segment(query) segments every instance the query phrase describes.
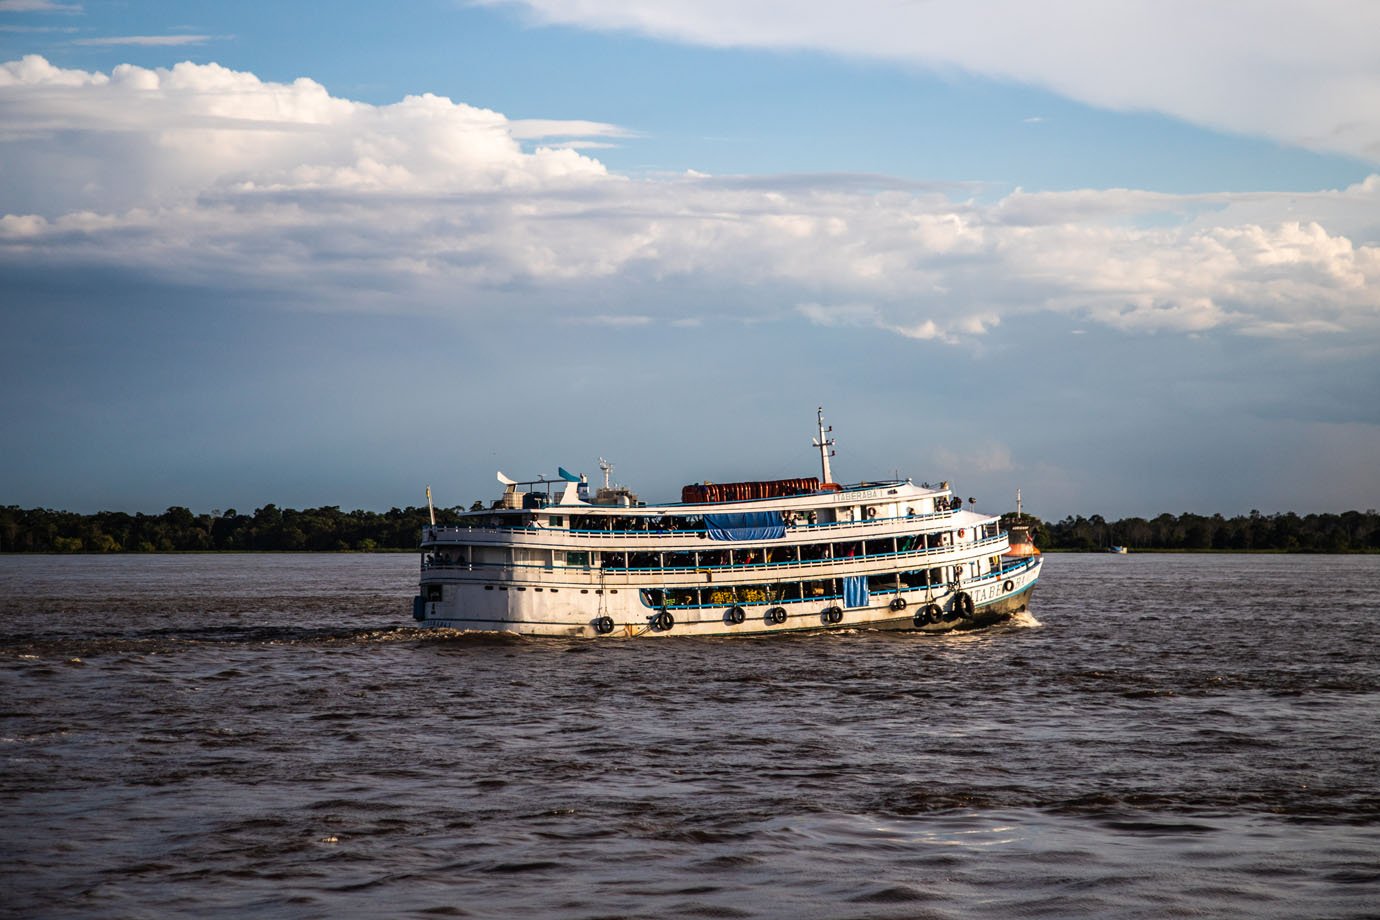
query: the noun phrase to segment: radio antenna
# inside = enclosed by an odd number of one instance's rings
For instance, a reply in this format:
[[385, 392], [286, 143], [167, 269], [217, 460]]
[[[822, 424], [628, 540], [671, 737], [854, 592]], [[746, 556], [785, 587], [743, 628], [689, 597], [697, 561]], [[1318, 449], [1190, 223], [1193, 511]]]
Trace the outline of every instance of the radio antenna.
[[825, 427], [821, 405], [818, 409], [817, 418], [819, 436], [813, 440], [813, 446], [819, 449], [820, 453], [822, 473], [822, 483], [828, 483], [833, 482], [830, 463], [830, 457], [834, 456], [836, 452], [832, 449], [836, 441], [831, 437], [825, 436], [832, 431], [832, 426]]

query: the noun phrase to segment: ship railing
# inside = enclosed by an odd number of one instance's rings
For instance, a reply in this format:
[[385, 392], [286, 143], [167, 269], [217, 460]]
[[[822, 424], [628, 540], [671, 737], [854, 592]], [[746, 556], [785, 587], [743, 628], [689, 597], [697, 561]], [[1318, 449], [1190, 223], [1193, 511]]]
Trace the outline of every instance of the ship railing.
[[[783, 572], [811, 568], [850, 568], [883, 562], [922, 561], [941, 556], [950, 556], [962, 552], [960, 559], [969, 559], [974, 551], [995, 546], [1005, 542], [1005, 533], [955, 546], [945, 546], [880, 553], [813, 559], [766, 561], [741, 561], [730, 564], [709, 564], [636, 566], [594, 565], [549, 565], [544, 562], [501, 563], [441, 562], [423, 557], [422, 570], [441, 569], [464, 570], [539, 570], [547, 572], [556, 570], [601, 571], [611, 575], [637, 575], [655, 573], [682, 574], [700, 572], [719, 574], [743, 572]], [[1018, 571], [1025, 563], [1003, 564], [1000, 571]], [[944, 564], [954, 564], [947, 560]]]
[[[1000, 582], [1020, 569], [1033, 567], [1033, 560], [1027, 560], [1012, 567], [1004, 567], [1000, 572], [994, 572], [956, 582], [949, 580], [927, 585], [904, 586], [898, 589], [890, 587], [878, 591], [875, 584], [869, 584], [869, 598], [873, 599], [915, 592], [933, 592], [934, 596], [944, 597], [949, 591], [971, 590]], [[843, 600], [843, 594], [824, 594], [803, 598], [775, 598], [763, 600], [741, 600], [694, 604], [664, 604], [665, 608], [675, 610], [720, 609], [740, 605], [819, 603]], [[643, 607], [648, 606], [643, 598]]]
[[[536, 526], [531, 524], [518, 526], [476, 526], [442, 525], [423, 528], [423, 542], [435, 542], [438, 537], [479, 532], [494, 532], [534, 534], [555, 534], [585, 538], [613, 537], [638, 540], [663, 541], [669, 537], [705, 537], [709, 532], [704, 528], [677, 528], [597, 529]], [[952, 518], [957, 512], [946, 511], [921, 514], [880, 517], [862, 521], [810, 522], [798, 520], [786, 526], [788, 531], [816, 532], [854, 528], [870, 528], [900, 522], [925, 522]]]
[[[945, 511], [922, 514], [881, 517], [859, 521], [810, 522], [799, 518], [785, 526], [788, 531], [816, 531], [836, 529], [872, 527], [900, 522], [921, 522], [951, 518], [956, 512]], [[706, 528], [653, 528], [646, 529], [560, 529], [561, 533], [582, 537], [614, 536], [663, 540], [669, 536], [698, 536], [709, 534]], [[521, 529], [540, 531], [552, 529], [541, 527], [530, 527]]]
[[813, 559], [793, 559], [774, 561], [736, 561], [731, 564], [698, 564], [675, 566], [604, 566], [604, 571], [637, 573], [710, 571], [716, 573], [727, 572], [783, 570], [819, 567], [851, 567], [883, 561], [918, 560], [962, 552], [966, 559], [973, 551], [1005, 542], [1005, 534], [955, 545], [921, 548], [899, 551]]
[[1031, 556], [1027, 556], [1016, 560], [1004, 561], [996, 573], [996, 577], [1003, 577], [1010, 574], [1015, 574], [1034, 566], [1037, 557]]

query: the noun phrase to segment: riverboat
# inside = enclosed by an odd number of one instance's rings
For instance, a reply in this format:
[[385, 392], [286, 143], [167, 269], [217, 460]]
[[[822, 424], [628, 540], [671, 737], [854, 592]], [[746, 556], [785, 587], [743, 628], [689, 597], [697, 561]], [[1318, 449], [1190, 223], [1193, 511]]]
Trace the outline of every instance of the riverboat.
[[933, 486], [904, 479], [838, 484], [833, 481], [830, 460], [835, 442], [820, 410], [814, 446], [820, 453], [821, 477], [685, 486], [679, 503], [647, 504], [629, 489], [609, 483], [612, 466], [601, 460], [605, 484], [591, 496], [588, 478], [559, 469], [559, 477], [522, 482], [498, 473], [504, 492], [489, 508], [461, 514], [455, 524], [426, 526], [422, 537], [420, 589], [413, 603], [413, 618], [426, 627], [584, 638], [760, 635], [854, 629], [942, 632], [986, 627], [1026, 610], [1043, 562], [1039, 553], [1015, 554], [998, 518], [968, 509], [946, 481]]

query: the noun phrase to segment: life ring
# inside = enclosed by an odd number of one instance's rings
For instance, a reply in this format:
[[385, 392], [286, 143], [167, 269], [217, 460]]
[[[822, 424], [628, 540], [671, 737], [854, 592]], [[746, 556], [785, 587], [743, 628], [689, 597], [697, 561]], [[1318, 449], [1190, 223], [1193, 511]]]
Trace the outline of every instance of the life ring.
[[821, 613], [822, 620], [827, 624], [837, 624], [843, 619], [843, 611], [838, 606], [833, 606], [823, 610]]
[[726, 611], [725, 618], [728, 623], [736, 625], [744, 622], [746, 617], [745, 612], [741, 606], [735, 606]]
[[672, 629], [675, 621], [673, 615], [668, 611], [663, 610], [653, 616], [651, 620], [651, 626], [658, 631], [668, 631]]
[[959, 591], [954, 597], [953, 604], [953, 611], [956, 615], [965, 619], [969, 619], [974, 615], [975, 609], [975, 604], [973, 598], [966, 592]]
[[787, 618], [787, 614], [784, 608], [780, 607], [774, 607], [768, 609], [765, 613], [764, 618], [770, 624], [775, 625], [779, 625], [785, 622]]
[[1012, 590], [1014, 586], [1014, 582], [1009, 579], [1004, 582], [1003, 587], [1003, 591], [1008, 592]]
[[903, 611], [907, 606], [907, 602], [905, 598], [898, 596], [891, 601], [889, 606], [892, 611]]
[[961, 539], [965, 537], [965, 529], [961, 528], [957, 532], [957, 536]]
[[615, 628], [615, 624], [612, 618], [607, 616], [602, 616], [595, 619], [593, 625], [596, 632], [601, 635], [605, 635], [612, 632]]
[[865, 516], [869, 519], [875, 519], [877, 515], [877, 509], [874, 507], [869, 507], [866, 509]]

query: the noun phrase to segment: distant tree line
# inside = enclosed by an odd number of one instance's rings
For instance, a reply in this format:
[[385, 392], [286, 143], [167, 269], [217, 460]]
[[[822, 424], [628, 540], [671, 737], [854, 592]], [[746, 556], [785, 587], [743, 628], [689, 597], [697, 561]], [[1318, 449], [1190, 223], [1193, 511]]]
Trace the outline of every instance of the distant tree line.
[[[1108, 522], [1101, 515], [1069, 517], [1057, 522], [1045, 522], [1026, 516], [1035, 544], [1044, 550], [1093, 551], [1122, 545], [1134, 550], [1195, 551], [1269, 551], [1335, 553], [1380, 551], [1380, 513], [1371, 508], [1365, 512], [1349, 511], [1338, 514], [1298, 514], [1291, 512], [1267, 515], [1255, 510], [1246, 515], [1227, 518], [1219, 514], [1208, 516], [1190, 513], [1175, 515], [1164, 513], [1152, 519], [1134, 517]], [[1002, 518], [1008, 526], [1015, 521], [1015, 514]]]
[[[62, 511], [0, 506], [0, 552], [85, 552], [94, 553], [208, 551], [375, 551], [416, 549], [429, 512], [422, 507], [393, 508], [386, 512], [342, 511], [337, 505], [296, 511], [269, 504], [247, 515], [231, 510], [197, 514], [184, 507], [172, 507], [157, 515], [102, 512], [86, 515]], [[1117, 544], [1136, 550], [1202, 551], [1274, 551], [1331, 553], [1380, 551], [1380, 513], [1372, 509], [1334, 514], [1251, 514], [1229, 518], [1220, 515], [1164, 514], [1149, 520], [1135, 517], [1110, 522], [1098, 515], [1047, 522], [1031, 516], [1004, 515], [1005, 526], [1021, 523], [1029, 528], [1037, 546], [1046, 550], [1095, 551]], [[436, 508], [437, 523], [453, 523], [464, 508]]]
[[[15, 506], [0, 507], [0, 552], [99, 552], [250, 551], [367, 551], [417, 549], [421, 529], [428, 521], [428, 509], [411, 507], [384, 512], [342, 511], [337, 505], [296, 511], [269, 504], [246, 515], [233, 509], [197, 515], [184, 507], [171, 507], [159, 515], [100, 512], [88, 515], [43, 509], [22, 509]], [[436, 509], [437, 523], [452, 523], [461, 509]]]

